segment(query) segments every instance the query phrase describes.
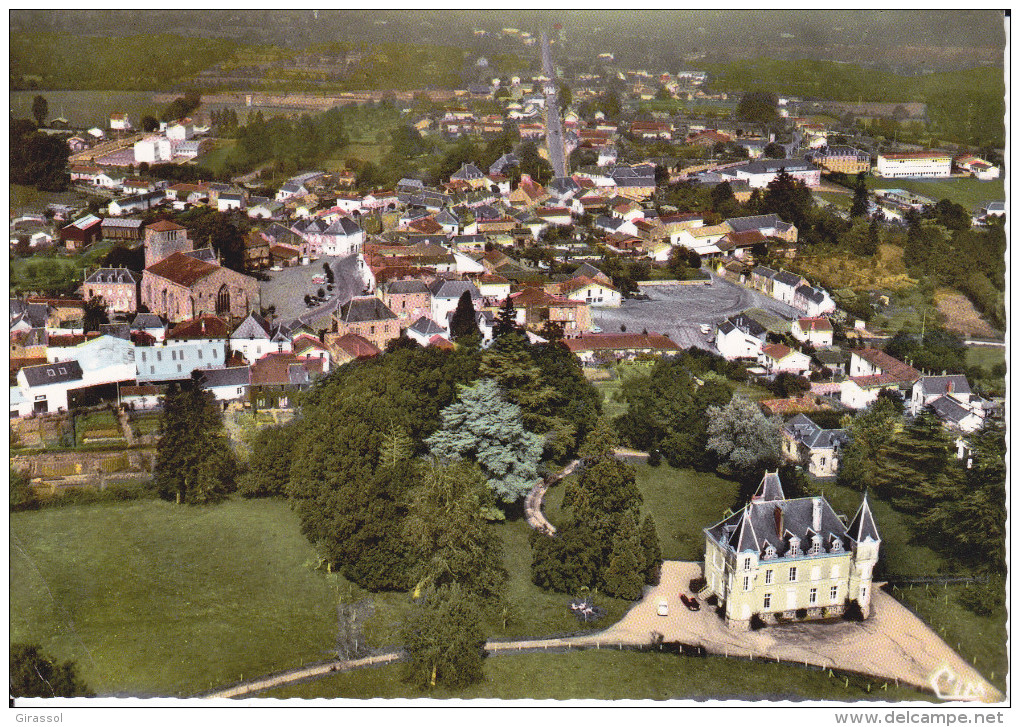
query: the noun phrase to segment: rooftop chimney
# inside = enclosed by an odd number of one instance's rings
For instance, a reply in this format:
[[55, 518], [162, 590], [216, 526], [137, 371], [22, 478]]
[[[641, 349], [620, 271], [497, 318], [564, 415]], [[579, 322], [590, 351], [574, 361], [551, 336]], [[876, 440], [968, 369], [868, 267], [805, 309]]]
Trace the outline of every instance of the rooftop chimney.
[[819, 533], [821, 528], [821, 517], [822, 513], [821, 498], [817, 497], [812, 499], [812, 529], [817, 533]]
[[784, 524], [784, 514], [782, 509], [778, 504], [774, 508], [774, 518], [777, 537], [782, 538], [785, 531]]

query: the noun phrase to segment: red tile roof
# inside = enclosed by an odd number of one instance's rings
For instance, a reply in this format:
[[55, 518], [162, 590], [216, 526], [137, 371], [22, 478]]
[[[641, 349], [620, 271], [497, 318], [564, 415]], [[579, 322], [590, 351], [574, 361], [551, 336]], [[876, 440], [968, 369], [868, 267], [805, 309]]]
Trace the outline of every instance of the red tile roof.
[[[920, 372], [907, 364], [896, 359], [880, 350], [867, 348], [853, 350], [852, 352], [882, 371], [880, 376], [886, 378], [890, 382], [912, 382], [920, 378]], [[873, 376], [855, 377], [855, 380], [877, 378]]]
[[762, 347], [762, 352], [764, 355], [777, 361], [782, 360], [794, 352], [790, 347], [782, 344], [770, 344]]
[[451, 350], [455, 349], [454, 344], [442, 335], [436, 334], [429, 339], [429, 345], [446, 350]]
[[251, 364], [251, 385], [286, 385], [291, 383], [290, 367], [294, 365], [302, 367], [310, 374], [321, 373], [323, 360], [317, 358], [303, 359], [291, 353], [271, 353]]
[[145, 269], [149, 272], [184, 287], [190, 288], [194, 283], [220, 269], [217, 265], [189, 256], [182, 252], [177, 252]]
[[806, 317], [798, 319], [797, 323], [802, 331], [833, 331], [832, 325], [828, 318], [824, 317]]
[[561, 295], [566, 295], [591, 285], [595, 285], [615, 291], [618, 291], [613, 285], [591, 279], [585, 276], [580, 276], [557, 284], [557, 288]]
[[334, 344], [343, 351], [356, 358], [370, 358], [378, 355], [382, 352], [378, 347], [366, 339], [356, 334], [349, 333], [335, 339]]
[[167, 339], [215, 339], [219, 338], [226, 339], [229, 335], [226, 322], [216, 316], [210, 315], [204, 315], [184, 321], [176, 325], [167, 335]]
[[161, 220], [146, 226], [146, 230], [152, 230], [156, 232], [160, 232], [178, 230], [184, 230], [185, 228], [172, 222], [165, 220]]

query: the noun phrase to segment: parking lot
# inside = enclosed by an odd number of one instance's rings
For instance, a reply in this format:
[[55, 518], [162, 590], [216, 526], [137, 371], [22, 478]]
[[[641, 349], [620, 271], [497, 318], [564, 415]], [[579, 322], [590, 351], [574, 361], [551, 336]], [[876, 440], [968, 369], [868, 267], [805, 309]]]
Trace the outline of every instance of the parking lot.
[[[308, 265], [291, 267], [276, 271], [265, 271], [271, 280], [261, 282], [262, 307], [275, 306], [277, 321], [291, 321], [299, 317], [310, 318], [308, 314], [328, 308], [319, 319], [323, 318], [340, 304], [361, 293], [361, 280], [357, 265], [357, 256], [342, 257], [324, 257], [312, 262]], [[323, 262], [328, 262], [334, 271], [335, 281], [331, 300], [308, 308], [304, 301], [305, 294], [315, 296], [320, 288], [327, 292], [327, 282], [313, 283], [312, 279], [317, 276], [324, 276]], [[322, 320], [313, 321], [313, 326], [318, 325]]]
[[[694, 346], [714, 351], [714, 327], [731, 316], [750, 308], [758, 307], [789, 319], [800, 317], [800, 313], [791, 307], [753, 290], [713, 276], [711, 285], [687, 285], [653, 286], [642, 288], [641, 292], [648, 296], [650, 300], [625, 300], [620, 308], [592, 308], [593, 323], [607, 333], [618, 333], [624, 325], [627, 332], [636, 333], [648, 332], [666, 335], [684, 349]], [[712, 326], [710, 334], [702, 334], [699, 327], [704, 324]]]

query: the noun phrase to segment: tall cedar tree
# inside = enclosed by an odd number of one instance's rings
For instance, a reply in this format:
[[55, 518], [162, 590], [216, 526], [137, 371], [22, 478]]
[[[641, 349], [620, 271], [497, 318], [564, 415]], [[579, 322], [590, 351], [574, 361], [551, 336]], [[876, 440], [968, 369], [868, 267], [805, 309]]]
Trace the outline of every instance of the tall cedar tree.
[[571, 423], [556, 414], [558, 399], [555, 390], [546, 382], [541, 369], [535, 362], [531, 352], [531, 347], [523, 335], [512, 333], [498, 338], [482, 356], [479, 371], [480, 375], [495, 380], [499, 386], [502, 396], [508, 401], [520, 407], [522, 422], [527, 430], [542, 436], [547, 453], [552, 457], [559, 457], [574, 447], [574, 428]]
[[481, 627], [482, 615], [475, 599], [455, 582], [435, 588], [429, 587], [409, 613], [402, 626], [402, 638], [407, 656], [404, 679], [421, 690], [428, 690], [439, 686], [451, 689], [461, 689], [482, 680], [485, 638]]
[[456, 341], [469, 336], [479, 336], [480, 332], [476, 319], [476, 312], [473, 306], [470, 291], [464, 291], [458, 300], [458, 304], [451, 319], [450, 326], [451, 337]]
[[532, 488], [538, 479], [537, 467], [542, 451], [542, 438], [524, 428], [520, 407], [505, 400], [496, 381], [484, 377], [470, 387], [461, 387], [458, 400], [443, 410], [441, 428], [426, 440], [432, 454], [444, 462], [465, 459], [478, 463], [487, 480], [489, 487], [499, 500], [508, 504], [516, 502]]
[[628, 512], [621, 518], [620, 525], [616, 532], [613, 546], [604, 575], [605, 590], [611, 595], [628, 600], [636, 600], [641, 597], [645, 576], [645, 557], [633, 512]]
[[862, 217], [867, 215], [868, 209], [868, 191], [865, 179], [865, 174], [862, 172], [857, 175], [854, 188], [852, 202], [850, 212], [850, 217]]
[[642, 522], [640, 533], [640, 539], [644, 560], [644, 582], [649, 585], [655, 585], [659, 582], [662, 560], [661, 548], [654, 520], [649, 513]]
[[457, 584], [468, 594], [492, 605], [500, 605], [504, 595], [506, 578], [501, 544], [483, 516], [484, 481], [476, 465], [466, 462], [444, 465], [434, 462], [425, 466], [419, 477], [420, 484], [409, 493], [411, 506], [403, 528], [410, 560], [410, 583], [419, 594], [423, 589], [448, 587]]
[[181, 384], [172, 383], [163, 399], [163, 411], [160, 418], [161, 437], [157, 444], [154, 477], [158, 493], [163, 498], [181, 503], [198, 504], [218, 502], [235, 489], [236, 461], [223, 427], [221, 412], [211, 393], [202, 389], [200, 372], [195, 372], [191, 380]]
[[795, 179], [783, 169], [767, 186], [762, 199], [763, 213], [775, 213], [783, 220], [792, 224], [801, 229], [805, 228], [814, 205], [812, 194], [809, 188], [802, 182]]
[[40, 646], [35, 644], [12, 643], [10, 647], [10, 658], [9, 687], [11, 696], [17, 698], [90, 697], [96, 695], [78, 675], [76, 665], [71, 661], [58, 662], [42, 651]]
[[575, 431], [574, 446], [570, 448], [569, 454], [573, 454], [577, 447], [594, 427], [602, 412], [601, 395], [594, 385], [585, 378], [583, 368], [580, 362], [562, 342], [550, 341], [549, 343], [539, 344], [531, 347], [531, 353], [542, 374], [542, 378], [554, 393], [551, 403], [553, 411], [572, 425]]
[[907, 426], [879, 449], [878, 456], [880, 467], [875, 483], [875, 490], [899, 509], [915, 513], [923, 512], [933, 507], [941, 507], [957, 498], [962, 480], [962, 472], [956, 460], [953, 442], [937, 417], [926, 410], [913, 419]]
[[109, 323], [106, 304], [103, 298], [100, 296], [91, 298], [85, 302], [83, 317], [83, 332], [88, 333], [94, 331], [98, 331], [100, 325]]
[[497, 339], [502, 337], [510, 333], [522, 333], [520, 327], [517, 323], [516, 318], [516, 311], [512, 297], [508, 296], [499, 311], [493, 330], [493, 336]]

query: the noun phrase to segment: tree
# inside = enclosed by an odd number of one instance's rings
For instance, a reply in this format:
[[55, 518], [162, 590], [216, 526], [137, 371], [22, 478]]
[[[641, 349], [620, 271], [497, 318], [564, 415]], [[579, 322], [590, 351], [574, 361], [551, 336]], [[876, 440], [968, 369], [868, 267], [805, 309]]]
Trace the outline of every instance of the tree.
[[662, 559], [661, 548], [654, 520], [649, 513], [642, 522], [640, 533], [640, 540], [644, 558], [644, 582], [649, 585], [656, 585], [659, 581]]
[[48, 115], [49, 108], [47, 100], [41, 95], [36, 95], [33, 99], [32, 107], [31, 111], [38, 127], [42, 127]]
[[34, 509], [38, 506], [39, 502], [38, 498], [31, 486], [28, 474], [11, 466], [9, 472], [9, 506], [11, 512]]
[[536, 144], [532, 141], [525, 141], [518, 148], [517, 153], [521, 173], [530, 175], [533, 181], [543, 185], [553, 178], [553, 170], [548, 161], [540, 156]]
[[849, 215], [853, 218], [866, 216], [868, 212], [868, 191], [864, 172], [859, 172], [856, 177], [851, 207]]
[[952, 500], [959, 489], [962, 474], [955, 458], [955, 447], [940, 421], [931, 412], [922, 412], [878, 449], [877, 458], [880, 465], [874, 481], [875, 490], [899, 509], [918, 513]]
[[201, 373], [196, 371], [191, 380], [182, 384], [171, 383], [162, 401], [164, 407], [160, 417], [161, 436], [157, 444], [154, 477], [157, 490], [161, 497], [181, 503], [198, 504], [220, 501], [235, 489], [236, 461], [224, 430], [220, 410], [211, 393], [201, 387]]
[[557, 81], [557, 98], [562, 109], [568, 109], [572, 104], [573, 99], [571, 87], [562, 81]]
[[722, 182], [711, 189], [711, 201], [712, 209], [719, 214], [726, 217], [734, 215], [739, 209], [739, 204], [736, 199], [731, 186], [728, 182]]
[[473, 601], [457, 583], [429, 589], [411, 611], [402, 628], [402, 638], [408, 659], [404, 679], [418, 688], [425, 690], [441, 686], [452, 689], [460, 689], [482, 680], [485, 636], [481, 628], [481, 613]]
[[785, 147], [775, 142], [771, 142], [765, 146], [763, 150], [763, 154], [766, 158], [775, 159], [785, 159], [787, 155]]
[[554, 539], [534, 530], [530, 536], [532, 551], [532, 582], [544, 589], [566, 593], [577, 593], [585, 588], [596, 588], [599, 583], [601, 546], [590, 528], [583, 524], [575, 524], [572, 520], [559, 530]]
[[151, 132], [157, 130], [159, 127], [159, 120], [153, 116], [148, 114], [141, 117], [141, 129], [146, 132]]
[[621, 525], [617, 531], [614, 544], [604, 576], [605, 588], [610, 595], [629, 600], [636, 600], [641, 597], [645, 578], [646, 565], [644, 552], [633, 513], [627, 513], [621, 519]]
[[471, 460], [479, 464], [490, 488], [500, 501], [507, 504], [514, 503], [526, 494], [538, 479], [537, 465], [542, 451], [542, 438], [526, 430], [521, 419], [521, 407], [506, 401], [494, 379], [480, 379], [472, 387], [460, 386], [458, 400], [441, 412], [442, 427], [425, 441], [432, 454], [442, 461]]
[[242, 496], [248, 498], [279, 496], [285, 494], [286, 483], [289, 479], [295, 445], [300, 434], [300, 428], [293, 422], [281, 426], [265, 427], [256, 433], [251, 444], [251, 455], [248, 471], [240, 478], [239, 489]]
[[9, 125], [9, 157], [10, 183], [33, 186], [42, 191], [64, 191], [70, 180], [67, 167], [70, 150], [63, 138], [40, 132], [31, 121], [24, 119], [14, 119]]
[[473, 305], [470, 291], [464, 291], [460, 297], [450, 323], [450, 330], [453, 341], [470, 336], [480, 336], [480, 332], [476, 318], [476, 312]]
[[673, 97], [669, 90], [661, 85], [655, 95], [656, 100], [664, 101], [668, 101]]
[[761, 123], [769, 123], [778, 119], [778, 98], [776, 94], [763, 91], [751, 91], [744, 94], [738, 103], [735, 114], [739, 120]]
[[610, 547], [615, 540], [614, 535], [619, 526], [619, 518], [629, 512], [637, 516], [642, 500], [641, 494], [637, 487], [633, 467], [617, 459], [614, 454], [616, 439], [608, 420], [602, 417], [586, 439], [579, 453], [583, 461], [583, 471], [576, 481], [568, 484], [564, 497], [564, 506], [570, 508], [575, 522], [584, 523], [593, 530], [598, 540]]
[[796, 180], [783, 169], [767, 186], [762, 199], [762, 211], [766, 213], [775, 213], [782, 219], [793, 224], [799, 228], [805, 227], [808, 217], [814, 206], [814, 202], [811, 191], [802, 181]]
[[769, 390], [779, 398], [798, 397], [810, 391], [811, 385], [810, 381], [804, 377], [789, 373], [784, 372], [779, 374], [767, 385]]
[[10, 664], [9, 681], [10, 695], [16, 698], [91, 697], [95, 695], [78, 675], [76, 665], [71, 661], [58, 662], [46, 653], [36, 644], [12, 643], [10, 649]]
[[743, 397], [737, 396], [723, 407], [711, 406], [707, 408], [708, 428], [707, 447], [718, 455], [723, 463], [743, 481], [759, 481], [763, 471], [776, 468], [781, 460], [781, 421], [777, 418], [766, 418], [756, 404]]

